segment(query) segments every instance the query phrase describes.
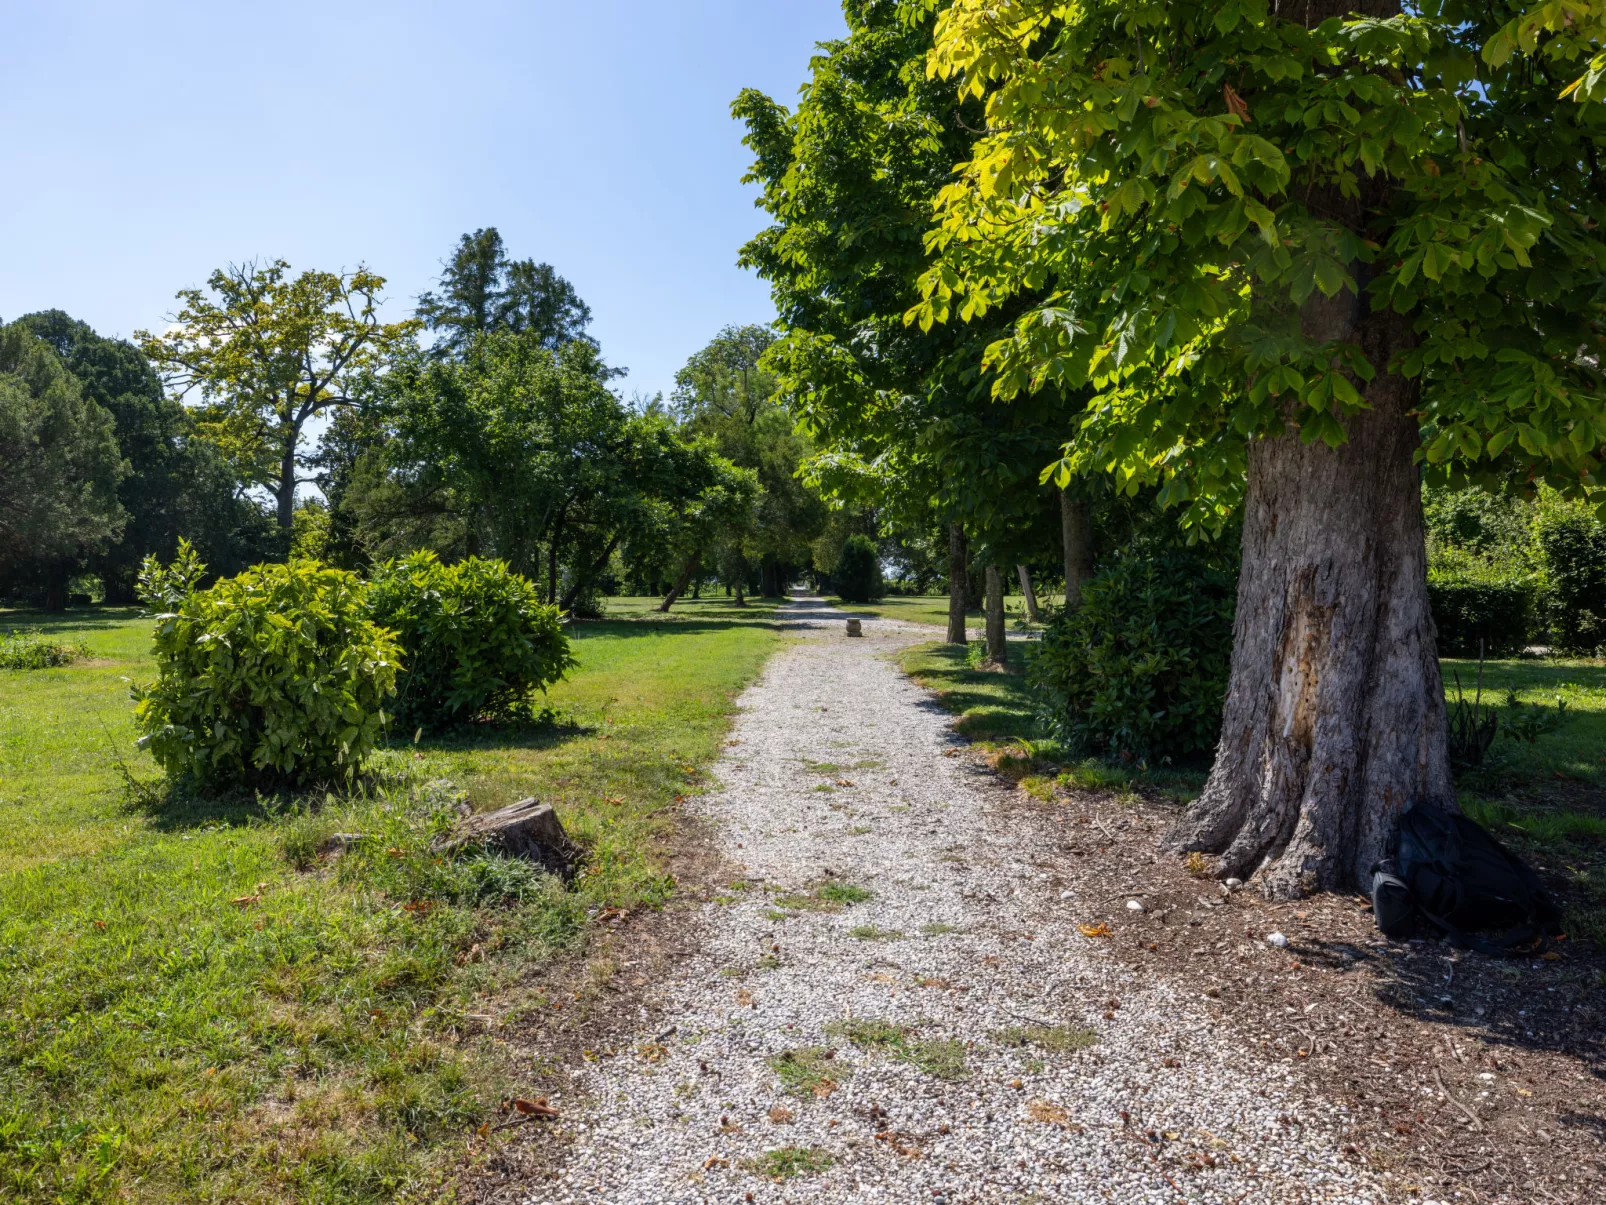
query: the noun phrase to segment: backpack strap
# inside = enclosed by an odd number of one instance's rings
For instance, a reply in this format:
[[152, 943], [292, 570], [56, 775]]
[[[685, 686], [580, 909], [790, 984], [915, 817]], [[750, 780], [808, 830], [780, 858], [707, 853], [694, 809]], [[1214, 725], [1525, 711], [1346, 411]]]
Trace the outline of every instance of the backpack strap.
[[[1473, 950], [1493, 957], [1522, 956], [1541, 953], [1549, 946], [1548, 936], [1540, 926], [1532, 924], [1520, 926], [1493, 938], [1479, 937], [1461, 930], [1443, 918], [1421, 909], [1419, 904], [1419, 909], [1428, 920], [1444, 931], [1453, 946]], [[1538, 945], [1531, 949], [1518, 949], [1537, 939]]]

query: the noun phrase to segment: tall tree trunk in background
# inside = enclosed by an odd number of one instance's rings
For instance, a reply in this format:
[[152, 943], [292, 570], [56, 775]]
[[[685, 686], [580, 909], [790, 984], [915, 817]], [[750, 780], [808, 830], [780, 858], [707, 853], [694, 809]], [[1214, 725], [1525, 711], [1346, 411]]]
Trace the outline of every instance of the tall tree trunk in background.
[[596, 578], [606, 567], [613, 552], [621, 541], [623, 533], [622, 529], [614, 535], [602, 553], [592, 564], [589, 572], [584, 579], [577, 577], [560, 602], [560, 610], [567, 611], [571, 609], [575, 600], [587, 582]]
[[66, 610], [68, 603], [69, 584], [71, 573], [71, 566], [69, 562], [58, 562], [51, 565], [47, 573], [44, 610], [50, 613], [59, 613]]
[[1073, 498], [1068, 490], [1061, 490], [1060, 496], [1066, 608], [1071, 611], [1080, 605], [1082, 588], [1093, 573], [1093, 556], [1090, 508], [1085, 499]]
[[962, 525], [954, 521], [949, 528], [949, 608], [946, 639], [946, 643], [963, 645], [967, 643], [966, 618], [968, 595], [968, 580], [967, 576], [968, 548]]
[[986, 650], [988, 659], [1001, 666], [1006, 664], [1007, 652], [1005, 626], [1003, 573], [996, 564], [988, 564], [985, 569], [985, 626]]
[[702, 554], [700, 549], [692, 555], [677, 581], [657, 609], [661, 612], [668, 613], [674, 603], [685, 589], [699, 568]]
[[1017, 564], [1017, 575], [1022, 588], [1028, 622], [1036, 624], [1039, 618], [1037, 599], [1029, 571], [1024, 564]]
[[1345, 291], [1330, 300], [1316, 293], [1300, 311], [1306, 335], [1322, 344], [1341, 339], [1360, 345], [1378, 374], [1362, 387], [1370, 409], [1347, 420], [1348, 443], [1339, 448], [1302, 442], [1296, 430], [1250, 445], [1241, 570], [1230, 683], [1216, 760], [1205, 789], [1171, 835], [1176, 848], [1220, 854], [1219, 873], [1256, 878], [1266, 894], [1280, 899], [1368, 882], [1371, 865], [1383, 855], [1399, 813], [1417, 801], [1455, 807], [1446, 747], [1446, 710], [1425, 581], [1425, 553], [1419, 479], [1413, 457], [1418, 441], [1416, 382], [1386, 372], [1392, 356], [1411, 344], [1412, 317], [1370, 310], [1363, 264], [1348, 265], [1360, 284], [1360, 298]]

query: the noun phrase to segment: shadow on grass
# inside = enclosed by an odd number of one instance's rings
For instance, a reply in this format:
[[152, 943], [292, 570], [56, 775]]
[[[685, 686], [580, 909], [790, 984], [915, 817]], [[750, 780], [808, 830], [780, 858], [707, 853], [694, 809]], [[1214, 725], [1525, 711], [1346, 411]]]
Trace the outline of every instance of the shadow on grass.
[[[205, 827], [235, 827], [270, 821], [290, 812], [316, 810], [331, 799], [339, 801], [373, 798], [408, 787], [407, 774], [381, 768], [368, 769], [352, 778], [297, 784], [267, 781], [258, 786], [212, 788], [185, 781], [174, 782], [164, 778], [140, 779], [114, 750], [123, 786], [124, 810], [146, 816], [158, 832], [176, 832]], [[398, 753], [463, 753], [502, 750], [544, 751], [595, 735], [596, 726], [561, 721], [551, 722], [477, 723], [423, 736], [416, 742], [394, 738], [379, 749]]]
[[971, 740], [1002, 741], [1035, 736], [1036, 728], [1024, 674], [1024, 646], [1013, 642], [1007, 649], [1007, 669], [976, 669], [967, 664], [968, 649], [963, 646], [942, 644], [917, 647], [906, 652], [902, 668], [921, 685], [935, 694], [935, 704], [946, 712], [959, 716], [953, 731]]
[[0, 632], [16, 629], [39, 629], [48, 632], [65, 629], [80, 630], [108, 629], [120, 626], [140, 617], [143, 609], [136, 605], [80, 608], [70, 609], [63, 612], [49, 612], [34, 610], [0, 608]]
[[572, 638], [581, 640], [598, 636], [631, 637], [695, 633], [724, 632], [732, 629], [753, 627], [777, 631], [785, 629], [788, 625], [767, 617], [774, 613], [765, 611], [750, 619], [731, 619], [727, 620], [651, 612], [635, 618], [606, 617], [602, 619], [577, 621], [567, 629]]

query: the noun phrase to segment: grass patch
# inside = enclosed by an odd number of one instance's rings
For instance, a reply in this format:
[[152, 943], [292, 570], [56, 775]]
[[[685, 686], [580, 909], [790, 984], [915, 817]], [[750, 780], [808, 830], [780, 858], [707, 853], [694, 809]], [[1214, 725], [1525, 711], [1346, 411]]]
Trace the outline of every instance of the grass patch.
[[850, 930], [849, 936], [856, 940], [867, 941], [892, 940], [902, 939], [904, 935], [901, 930], [883, 930], [872, 924], [857, 926]]
[[1003, 1045], [1018, 1047], [1033, 1047], [1055, 1053], [1068, 1053], [1087, 1048], [1098, 1041], [1096, 1031], [1087, 1028], [1061, 1025], [1050, 1026], [1033, 1024], [1022, 1026], [1012, 1026], [995, 1032], [992, 1036]]
[[938, 936], [961, 931], [955, 926], [942, 922], [929, 922], [921, 926], [920, 933], [926, 936]]
[[831, 904], [846, 906], [863, 902], [871, 898], [872, 894], [868, 889], [855, 885], [836, 882], [830, 882], [821, 885], [814, 890], [813, 894], [816, 899]]
[[962, 646], [942, 644], [915, 645], [904, 650], [899, 657], [900, 668], [920, 685], [934, 693], [940, 706], [958, 717], [953, 730], [971, 739], [1003, 742], [1035, 735], [1035, 725], [1025, 688], [1024, 671], [1025, 646], [1012, 642], [1008, 647], [1006, 672], [975, 669], [967, 665], [967, 650]]
[[772, 919], [784, 919], [791, 914], [804, 911], [839, 913], [843, 908], [868, 900], [873, 895], [868, 889], [855, 885], [832, 881], [828, 881], [801, 892], [787, 892], [776, 896], [772, 902], [777, 909], [785, 909]]
[[827, 1025], [826, 1032], [842, 1037], [857, 1047], [881, 1050], [898, 1060], [912, 1064], [923, 1073], [945, 1080], [959, 1080], [969, 1075], [964, 1044], [956, 1039], [921, 1039], [914, 1037], [915, 1027], [875, 1018], [850, 1018]]
[[[161, 789], [149, 758], [135, 752], [126, 678], [149, 677], [149, 624], [129, 608], [21, 618], [54, 641], [87, 645], [90, 663], [0, 674], [0, 1198], [93, 1201], [387, 1202], [417, 1190], [460, 1156], [462, 1134], [482, 1122], [526, 1072], [501, 1043], [472, 1037], [463, 1014], [528, 1015], [551, 1005], [527, 983], [554, 956], [584, 948], [592, 910], [658, 906], [673, 889], [659, 859], [675, 797], [697, 789], [721, 747], [737, 695], [781, 638], [757, 605], [734, 619], [707, 610], [668, 621], [620, 619], [575, 626], [576, 671], [547, 701], [577, 721], [568, 728], [469, 729], [445, 739], [383, 751], [361, 787], [337, 796], [280, 800], [195, 796]], [[429, 844], [455, 817], [454, 793], [447, 780], [483, 810], [532, 793], [553, 803], [589, 855], [583, 873], [568, 887], [523, 863], [481, 853], [441, 859]], [[126, 805], [118, 758], [147, 789], [140, 807]], [[323, 852], [335, 831], [365, 835], [339, 857]]]
[[768, 1060], [768, 1064], [780, 1080], [786, 1090], [797, 1095], [823, 1097], [828, 1096], [852, 1071], [836, 1062], [832, 1051], [822, 1047], [804, 1047], [784, 1051]]
[[775, 1180], [780, 1180], [822, 1172], [834, 1164], [836, 1158], [823, 1148], [782, 1147], [766, 1151], [763, 1155], [745, 1162], [743, 1166], [753, 1173]]

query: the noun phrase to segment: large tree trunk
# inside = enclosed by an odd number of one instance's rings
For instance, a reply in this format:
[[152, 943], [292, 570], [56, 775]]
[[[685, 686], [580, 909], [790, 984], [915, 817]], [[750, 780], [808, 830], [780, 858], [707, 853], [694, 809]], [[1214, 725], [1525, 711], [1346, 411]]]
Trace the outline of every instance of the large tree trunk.
[[683, 592], [690, 581], [699, 568], [702, 554], [700, 550], [692, 555], [679, 578], [657, 609], [661, 612], [668, 613], [674, 603]]
[[966, 618], [968, 595], [967, 567], [968, 559], [968, 548], [962, 525], [954, 521], [949, 528], [949, 604], [946, 643], [963, 645], [967, 643]]
[[1001, 667], [1006, 664], [1007, 656], [1004, 605], [1003, 573], [996, 564], [987, 564], [985, 571], [985, 631], [987, 658]]
[[1071, 611], [1080, 605], [1082, 588], [1093, 573], [1093, 557], [1090, 509], [1086, 499], [1073, 498], [1068, 490], [1061, 490], [1060, 497], [1066, 609]]
[[1017, 564], [1017, 575], [1022, 589], [1027, 620], [1031, 623], [1038, 623], [1039, 613], [1035, 592], [1028, 568], [1023, 564]]
[[1231, 679], [1216, 761], [1205, 789], [1172, 836], [1178, 848], [1220, 854], [1219, 874], [1255, 877], [1267, 895], [1285, 898], [1367, 882], [1371, 864], [1383, 856], [1397, 815], [1416, 801], [1455, 807], [1446, 749], [1446, 711], [1427, 594], [1419, 477], [1412, 458], [1418, 442], [1415, 383], [1385, 372], [1391, 356], [1409, 343], [1411, 318], [1373, 312], [1363, 298], [1347, 293], [1307, 302], [1300, 316], [1307, 335], [1322, 343], [1341, 338], [1358, 344], [1378, 371], [1364, 392], [1371, 409], [1347, 420], [1348, 442], [1337, 449], [1303, 442], [1295, 431], [1251, 444]]

